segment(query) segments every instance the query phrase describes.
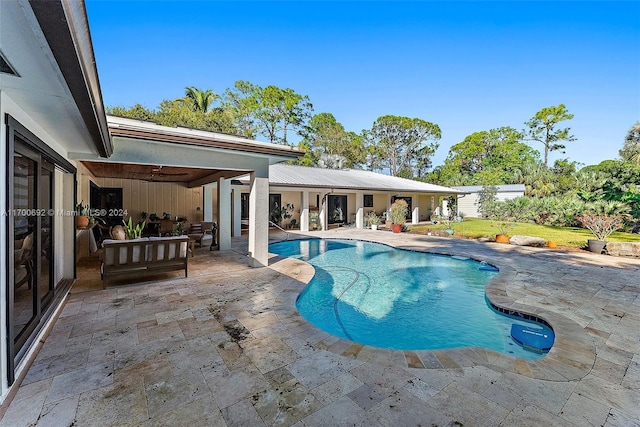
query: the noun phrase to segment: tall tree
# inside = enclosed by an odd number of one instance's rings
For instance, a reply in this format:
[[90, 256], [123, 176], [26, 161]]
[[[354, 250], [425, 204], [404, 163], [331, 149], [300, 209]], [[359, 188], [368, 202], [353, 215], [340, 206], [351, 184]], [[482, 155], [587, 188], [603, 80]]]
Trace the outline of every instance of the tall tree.
[[129, 108], [121, 106], [117, 106], [111, 107], [107, 106], [106, 109], [107, 114], [109, 114], [121, 117], [131, 118], [146, 121], [155, 121], [156, 112], [145, 107], [140, 104], [135, 104], [134, 106]]
[[174, 127], [179, 126], [210, 131], [223, 133], [236, 134], [237, 130], [233, 124], [232, 115], [220, 108], [213, 108], [207, 113], [197, 110], [193, 110], [192, 107], [185, 103], [183, 98], [173, 100], [163, 100], [160, 104], [154, 120], [161, 125]]
[[442, 185], [496, 185], [516, 182], [515, 177], [516, 171], [520, 169], [526, 164], [539, 162], [538, 152], [522, 142], [522, 134], [511, 127], [502, 127], [485, 131], [475, 132], [468, 136], [461, 142], [452, 146], [444, 163], [438, 169], [437, 178]]
[[628, 132], [625, 138], [623, 148], [618, 152], [623, 160], [623, 161], [630, 162], [636, 165], [640, 166], [640, 121], [634, 124]]
[[189, 107], [196, 111], [203, 113], [208, 113], [214, 101], [219, 97], [210, 89], [202, 90], [196, 88], [192, 86], [185, 87], [185, 101]]
[[[172, 100], [163, 100], [156, 110], [151, 110], [137, 104], [129, 108], [119, 106], [106, 108], [107, 113], [114, 115], [148, 121], [152, 121], [160, 125], [174, 127], [179, 126], [216, 132], [220, 132], [232, 134], [237, 134], [239, 130], [234, 126], [232, 114], [220, 108], [210, 108], [211, 102], [206, 100], [211, 98], [206, 92], [214, 93], [210, 90], [200, 91], [196, 89], [192, 91], [194, 98], [190, 99], [186, 97]], [[197, 107], [198, 102], [201, 106]]]
[[253, 137], [255, 132], [269, 138], [270, 142], [289, 144], [288, 137], [291, 130], [301, 131], [309, 118], [313, 108], [308, 96], [298, 94], [292, 89], [287, 88], [283, 89], [272, 85], [264, 88], [245, 81], [237, 81], [232, 89], [227, 89], [223, 102], [223, 106], [231, 110], [235, 118], [237, 126], [243, 130], [246, 136]]
[[569, 113], [564, 104], [560, 104], [557, 106], [545, 107], [539, 111], [525, 124], [529, 129], [525, 131], [526, 139], [542, 143], [544, 147], [544, 166], [548, 167], [548, 156], [550, 151], [563, 150], [567, 147], [560, 142], [565, 141], [569, 142], [577, 140], [574, 136], [570, 134], [570, 128], [556, 129], [556, 127], [560, 122], [573, 119], [574, 115]]
[[365, 162], [365, 152], [362, 140], [359, 136], [352, 132], [347, 132], [342, 124], [336, 120], [332, 114], [328, 113], [320, 113], [313, 116], [309, 121], [303, 133], [308, 160], [303, 158], [302, 163], [310, 164], [314, 164], [325, 167], [354, 167]]
[[401, 171], [403, 176], [416, 175], [416, 168], [419, 163], [422, 169], [424, 164], [430, 164], [430, 159], [438, 146], [438, 142], [441, 137], [441, 131], [438, 125], [426, 121], [418, 118], [414, 118], [386, 115], [378, 118], [374, 123], [371, 130], [367, 132], [370, 144], [374, 146], [381, 165], [387, 168], [392, 176], [398, 176]]
[[[280, 142], [284, 144], [288, 144], [287, 136], [289, 130], [299, 130], [303, 129], [306, 122], [309, 118], [313, 108], [308, 96], [298, 94], [292, 89], [288, 88], [282, 89], [271, 85], [264, 88], [262, 92], [261, 106], [255, 114], [258, 120], [268, 132], [271, 142]], [[281, 132], [282, 136], [277, 136], [278, 132]]]
[[258, 92], [260, 88], [247, 81], [236, 81], [233, 88], [227, 88], [222, 98], [222, 106], [224, 110], [230, 112], [233, 117], [234, 124], [238, 129], [240, 134], [251, 139], [255, 139], [258, 130], [253, 113], [258, 107]]

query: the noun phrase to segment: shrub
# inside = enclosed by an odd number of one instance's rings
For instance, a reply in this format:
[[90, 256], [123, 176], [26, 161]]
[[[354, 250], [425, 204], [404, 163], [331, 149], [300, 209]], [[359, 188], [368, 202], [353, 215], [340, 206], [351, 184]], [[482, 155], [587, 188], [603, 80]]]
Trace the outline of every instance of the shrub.
[[408, 205], [406, 201], [402, 199], [396, 199], [390, 208], [390, 212], [391, 220], [394, 224], [398, 224], [402, 225], [406, 223], [406, 218], [408, 211]]
[[612, 233], [623, 226], [623, 215], [609, 215], [602, 213], [598, 214], [592, 213], [585, 213], [575, 218], [581, 223], [583, 227], [589, 229], [598, 240], [604, 240]]

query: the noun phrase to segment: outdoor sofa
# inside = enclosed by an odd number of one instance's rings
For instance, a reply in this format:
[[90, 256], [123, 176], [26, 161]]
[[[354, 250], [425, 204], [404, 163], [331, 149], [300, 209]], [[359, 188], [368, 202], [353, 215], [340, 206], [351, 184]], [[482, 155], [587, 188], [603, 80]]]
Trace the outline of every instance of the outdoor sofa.
[[188, 277], [188, 255], [189, 236], [154, 237], [125, 240], [105, 240], [102, 245], [101, 264], [101, 275], [103, 283], [103, 289], [106, 289], [107, 280], [114, 277], [125, 276], [154, 274], [160, 272], [179, 270], [184, 269], [185, 277]]

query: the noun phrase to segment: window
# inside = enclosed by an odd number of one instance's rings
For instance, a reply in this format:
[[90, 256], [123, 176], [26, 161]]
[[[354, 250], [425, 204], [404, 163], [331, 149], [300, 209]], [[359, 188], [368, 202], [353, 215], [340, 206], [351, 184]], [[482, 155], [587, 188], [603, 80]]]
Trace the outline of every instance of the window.
[[370, 207], [374, 207], [374, 202], [373, 195], [369, 195], [365, 194], [364, 197], [364, 206], [365, 208]]

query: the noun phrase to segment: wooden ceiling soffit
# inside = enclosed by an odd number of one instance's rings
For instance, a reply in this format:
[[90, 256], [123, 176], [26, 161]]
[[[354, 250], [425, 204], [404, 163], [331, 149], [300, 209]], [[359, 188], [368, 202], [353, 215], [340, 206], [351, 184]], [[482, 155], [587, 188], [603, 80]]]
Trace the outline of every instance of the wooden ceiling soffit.
[[[152, 182], [174, 182], [187, 183], [203, 179], [203, 178], [219, 172], [218, 170], [197, 168], [168, 166], [117, 163], [103, 162], [90, 162], [82, 162], [95, 177], [102, 178], [128, 179]], [[234, 171], [235, 174], [240, 175], [247, 173], [240, 171]]]
[[239, 176], [248, 175], [249, 171], [220, 170], [219, 170], [206, 176], [196, 180], [187, 183], [187, 187], [191, 188], [198, 187], [215, 182], [220, 178], [231, 179]]

